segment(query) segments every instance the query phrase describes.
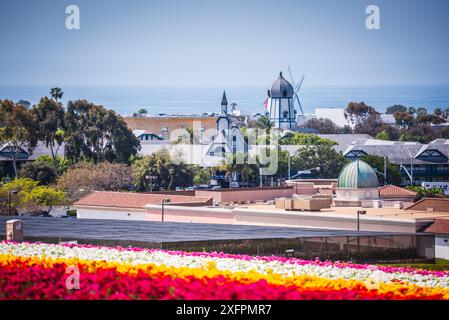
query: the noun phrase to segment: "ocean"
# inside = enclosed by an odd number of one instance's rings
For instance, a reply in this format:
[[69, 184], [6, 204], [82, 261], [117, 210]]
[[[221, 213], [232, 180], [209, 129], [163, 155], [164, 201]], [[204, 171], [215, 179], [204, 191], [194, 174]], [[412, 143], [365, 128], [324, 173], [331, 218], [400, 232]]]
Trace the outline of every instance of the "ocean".
[[[223, 89], [225, 89], [229, 103], [237, 103], [237, 108], [248, 114], [264, 113], [263, 103], [266, 98], [267, 87], [243, 86], [213, 87], [113, 87], [62, 86], [64, 94], [62, 101], [64, 104], [69, 100], [86, 99], [96, 104], [102, 105], [123, 115], [130, 115], [142, 108], [148, 109], [149, 114], [198, 114], [210, 112], [219, 112]], [[357, 102], [362, 101], [382, 112], [390, 105], [399, 104], [416, 107], [424, 107], [431, 111], [436, 107], [449, 108], [449, 85], [422, 85], [336, 86], [310, 86], [304, 85], [301, 89], [299, 94], [304, 113], [313, 114], [315, 108], [344, 108], [351, 101]], [[0, 99], [9, 99], [16, 101], [23, 99], [35, 104], [42, 96], [49, 95], [50, 87], [34, 86], [2, 85], [0, 89]]]

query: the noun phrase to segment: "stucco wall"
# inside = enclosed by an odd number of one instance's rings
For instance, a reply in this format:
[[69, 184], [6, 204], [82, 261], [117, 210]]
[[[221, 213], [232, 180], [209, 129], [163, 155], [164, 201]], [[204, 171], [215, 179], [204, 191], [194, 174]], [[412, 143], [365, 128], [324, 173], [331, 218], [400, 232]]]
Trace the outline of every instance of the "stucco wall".
[[439, 235], [435, 236], [435, 256], [436, 258], [449, 259], [449, 235], [445, 236], [437, 236]]
[[[234, 215], [230, 209], [218, 208], [187, 207], [164, 205], [164, 221], [175, 222], [200, 223], [227, 224], [234, 224]], [[162, 209], [160, 205], [147, 205], [147, 220], [152, 221], [162, 221]]]
[[[257, 201], [255, 200], [264, 201], [273, 200], [280, 197], [291, 197], [295, 192], [293, 188], [286, 187], [288, 188], [265, 188], [261, 189], [257, 188], [253, 188], [233, 190], [223, 190], [219, 191], [201, 190], [197, 190], [195, 194], [196, 196], [207, 197], [212, 197], [215, 202], [223, 203], [230, 202], [236, 202]], [[310, 189], [308, 192], [312, 192]]]
[[379, 197], [379, 193], [378, 188], [362, 188], [358, 189], [344, 188], [337, 188], [336, 193], [336, 200], [347, 201], [369, 200], [374, 199], [378, 199]]
[[76, 207], [77, 211], [77, 218], [82, 219], [100, 219], [123, 220], [132, 220], [143, 221], [148, 220], [148, 215], [144, 209], [125, 209], [103, 208], [81, 207]]

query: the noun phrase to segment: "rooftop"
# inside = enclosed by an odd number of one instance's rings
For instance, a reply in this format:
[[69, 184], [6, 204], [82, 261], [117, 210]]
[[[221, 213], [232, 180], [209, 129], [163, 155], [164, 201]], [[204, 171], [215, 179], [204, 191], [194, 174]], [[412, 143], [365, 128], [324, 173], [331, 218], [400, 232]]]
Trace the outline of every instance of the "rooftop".
[[338, 188], [348, 188], [352, 189], [365, 188], [378, 188], [378, 181], [377, 176], [373, 169], [365, 162], [358, 159], [353, 162], [346, 165], [342, 170], [339, 175], [338, 180]]
[[429, 208], [434, 211], [438, 212], [442, 212], [449, 213], [449, 198], [424, 198], [410, 206], [405, 210], [409, 210], [428, 211]]
[[[55, 218], [28, 217], [20, 217], [24, 222], [27, 237], [52, 238], [67, 240], [73, 239], [82, 240], [110, 240], [144, 242], [157, 242], [198, 241], [210, 240], [249, 239], [289, 238], [308, 237], [322, 237], [393, 234], [388, 232], [377, 232], [313, 229], [282, 227], [270, 227], [235, 225], [213, 224], [177, 223], [169, 222], [130, 221], [110, 220], [67, 219]], [[12, 217], [0, 216], [0, 224], [4, 226], [6, 221]], [[5, 228], [0, 228], [0, 237], [5, 236]]]
[[148, 194], [124, 192], [94, 191], [94, 192], [86, 196], [74, 203], [74, 206], [92, 206], [105, 207], [128, 208], [137, 208], [142, 209], [149, 204], [161, 204], [164, 199], [170, 199], [170, 204], [190, 204], [194, 203], [206, 205], [212, 199], [209, 197], [183, 196], [179, 195], [155, 194]]
[[384, 199], [389, 198], [394, 198], [407, 197], [414, 198], [417, 196], [417, 192], [412, 191], [407, 189], [392, 185], [387, 185], [379, 188], [379, 194], [380, 198]]
[[431, 225], [424, 229], [424, 232], [449, 235], [449, 219], [436, 219]]
[[255, 209], [262, 212], [289, 213], [291, 214], [300, 213], [318, 217], [321, 215], [337, 217], [356, 217], [359, 210], [367, 211], [365, 217], [379, 218], [389, 220], [431, 220], [439, 218], [449, 218], [449, 212], [436, 211], [432, 212], [428, 212], [420, 210], [389, 208], [373, 208], [351, 207], [334, 207], [323, 209], [320, 211], [307, 211], [303, 212], [299, 211], [287, 211], [283, 209], [277, 208], [273, 205], [265, 204], [255, 204], [251, 205], [241, 205], [240, 208], [245, 208], [249, 210], [253, 210]]

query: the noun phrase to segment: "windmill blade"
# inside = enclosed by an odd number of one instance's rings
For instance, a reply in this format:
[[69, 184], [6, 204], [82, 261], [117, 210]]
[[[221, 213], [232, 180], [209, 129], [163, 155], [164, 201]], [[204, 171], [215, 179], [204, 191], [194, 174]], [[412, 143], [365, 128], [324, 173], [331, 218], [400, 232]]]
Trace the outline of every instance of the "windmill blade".
[[305, 78], [305, 76], [303, 75], [299, 83], [298, 84], [297, 88], [296, 89], [295, 93], [296, 95], [299, 91]]
[[296, 87], [295, 80], [294, 82], [293, 74], [292, 74], [290, 66], [288, 66], [288, 70], [290, 77], [291, 80], [294, 87]]
[[298, 103], [299, 109], [302, 116], [304, 116], [304, 112], [298, 96], [298, 95], [295, 94], [295, 97]]

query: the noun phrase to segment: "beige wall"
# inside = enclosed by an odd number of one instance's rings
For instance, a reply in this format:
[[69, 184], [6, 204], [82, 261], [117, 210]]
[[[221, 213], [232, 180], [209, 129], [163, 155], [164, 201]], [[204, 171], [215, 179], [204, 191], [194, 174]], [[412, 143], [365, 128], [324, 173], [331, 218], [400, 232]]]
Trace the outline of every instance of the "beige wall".
[[[200, 223], [223, 224], [234, 224], [234, 215], [230, 209], [216, 208], [187, 207], [164, 205], [164, 221], [171, 222]], [[147, 205], [147, 219], [150, 221], [162, 221], [162, 207], [159, 205]]]
[[[248, 189], [228, 190], [219, 190], [215, 191], [207, 190], [197, 190], [195, 194], [196, 196], [207, 197], [212, 197], [215, 202], [223, 203], [232, 202], [261, 201], [273, 200], [280, 197], [291, 197], [295, 193], [294, 189], [290, 188], [265, 188], [261, 189], [257, 188], [246, 188]], [[307, 189], [306, 192], [311, 192], [311, 190]]]
[[[171, 222], [212, 223], [263, 226], [270, 226], [323, 229], [356, 230], [357, 226], [357, 221], [356, 216], [336, 216], [332, 213], [306, 212], [298, 212], [271, 210], [268, 209], [263, 211], [249, 208], [234, 208], [236, 209], [189, 207], [176, 206], [171, 207], [167, 205], [164, 210], [164, 221]], [[365, 231], [415, 233], [417, 230], [430, 223], [430, 221], [424, 221], [418, 222], [413, 219], [389, 219], [377, 217], [368, 217], [364, 216], [360, 218], [360, 230]], [[161, 221], [161, 205], [147, 205], [148, 220], [152, 221]]]

